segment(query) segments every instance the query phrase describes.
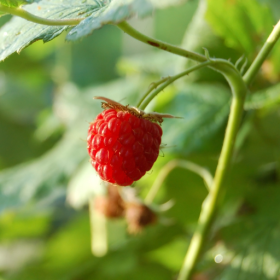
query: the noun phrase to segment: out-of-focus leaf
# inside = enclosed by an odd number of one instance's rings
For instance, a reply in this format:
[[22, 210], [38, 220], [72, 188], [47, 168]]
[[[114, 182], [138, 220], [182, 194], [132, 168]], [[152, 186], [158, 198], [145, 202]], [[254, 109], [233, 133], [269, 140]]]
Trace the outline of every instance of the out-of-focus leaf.
[[193, 151], [201, 148], [205, 145], [207, 140], [211, 138], [219, 129], [224, 124], [229, 111], [229, 104], [230, 94], [226, 88], [218, 85], [203, 84], [199, 85], [193, 84], [185, 84], [183, 89], [174, 92], [162, 93], [161, 94], [158, 99], [159, 105], [155, 107], [157, 111], [170, 113], [175, 116], [181, 117], [184, 119], [166, 119], [163, 123], [162, 127], [164, 132], [163, 137], [163, 143], [172, 146], [171, 151], [186, 155]]
[[[200, 53], [204, 53], [203, 48], [207, 48], [209, 52], [211, 57], [216, 57], [235, 60], [239, 56], [236, 51], [231, 48], [226, 47], [222, 40], [217, 36], [216, 36], [211, 28], [205, 19], [205, 15], [207, 10], [207, 4], [206, 0], [200, 0], [198, 7], [189, 25], [188, 26], [182, 41], [182, 47], [186, 49]], [[224, 79], [222, 75], [208, 68], [204, 68], [199, 71], [194, 72], [185, 78], [186, 80], [191, 82], [196, 81], [212, 81], [220, 81], [224, 82]], [[196, 64], [191, 60], [185, 60], [185, 59], [181, 61], [181, 68], [185, 70], [185, 68], [188, 68]]]
[[45, 75], [41, 69], [34, 69], [21, 74], [22, 75], [6, 75], [2, 72], [0, 75], [0, 84], [2, 84], [2, 88], [0, 85], [1, 94], [0, 95], [0, 107], [1, 113], [11, 120], [21, 124], [33, 124], [37, 114], [43, 109], [50, 106], [50, 100], [47, 99], [52, 89], [51, 84], [47, 82], [44, 78]]
[[[261, 278], [266, 280], [275, 279], [279, 276], [280, 262], [279, 264], [280, 252], [279, 247], [280, 227], [277, 215], [275, 213], [279, 212], [279, 203], [276, 201], [280, 194], [279, 190], [274, 188], [269, 188], [269, 192], [266, 190], [256, 190], [257, 196], [251, 195], [250, 203], [253, 204], [255, 209], [257, 209], [257, 213], [253, 215], [247, 215], [221, 230], [220, 234], [228, 245], [230, 252], [234, 247], [235, 254], [222, 273], [217, 279], [227, 279], [231, 280], [236, 279], [254, 279]], [[261, 209], [265, 207], [267, 209]]]
[[[46, 232], [49, 228], [50, 216], [43, 214], [39, 214], [36, 216], [29, 216], [31, 215], [21, 213], [20, 215], [15, 215], [17, 214], [12, 212], [8, 212], [3, 215], [1, 215], [0, 224], [1, 231], [0, 236], [1, 241], [11, 240], [19, 238], [32, 238], [40, 236]], [[26, 226], [27, 224], [32, 226]]]
[[155, 8], [163, 8], [171, 5], [175, 5], [184, 2], [184, 0], [167, 0], [163, 1], [157, 0], [118, 0], [105, 2], [105, 6], [96, 11], [71, 30], [68, 34], [66, 38], [67, 40], [72, 41], [76, 40], [88, 35], [94, 31], [94, 30], [99, 28], [106, 24], [115, 24], [125, 20], [135, 15], [139, 17], [144, 17], [152, 13]]
[[[26, 47], [38, 40], [42, 40], [47, 42], [55, 38], [68, 28], [68, 26], [50, 26], [33, 23], [21, 18], [15, 17], [0, 29], [0, 60], [3, 60], [11, 54], [15, 52], [19, 52]], [[81, 1], [75, 0], [63, 0], [58, 2], [54, 0], [51, 1], [43, 0], [38, 3], [31, 4], [24, 7], [27, 11], [40, 17], [61, 19], [68, 18], [82, 18], [89, 15], [94, 11], [99, 9], [105, 5], [104, 3], [97, 0], [90, 0], [85, 3], [81, 3]]]
[[[7, 6], [7, 7], [16, 8], [22, 5], [30, 4], [34, 1], [32, 0], [0, 0], [0, 5]], [[0, 16], [6, 15], [5, 14], [4, 12], [0, 12]]]
[[1, 188], [0, 195], [0, 210], [1, 212], [9, 208], [14, 208], [24, 205], [33, 200], [38, 200], [45, 199], [60, 190], [63, 193], [64, 188], [67, 183], [67, 180], [73, 173], [85, 156], [82, 143], [77, 134], [70, 133], [49, 152], [47, 154], [31, 163], [24, 164], [5, 170], [0, 173], [0, 184]]
[[75, 208], [80, 208], [88, 204], [89, 198], [96, 195], [105, 194], [105, 190], [104, 183], [93, 169], [91, 165], [87, 159], [84, 164], [77, 170], [75, 175], [71, 179], [68, 186], [67, 195], [67, 200], [70, 205]]
[[[35, 261], [42, 256], [43, 249], [43, 245], [40, 241], [36, 240], [29, 241], [31, 240], [25, 239], [27, 240], [17, 240], [12, 243], [4, 243], [0, 245], [0, 252], [1, 264], [0, 262], [1, 275], [4, 272], [8, 273], [13, 271], [20, 270], [24, 267], [29, 265], [30, 263]], [[6, 277], [4, 278], [0, 277], [1, 280], [7, 279]]]
[[251, 110], [265, 108], [270, 108], [279, 105], [280, 101], [280, 83], [276, 85], [271, 87], [267, 89], [255, 93], [251, 95], [248, 95], [248, 97], [245, 104], [245, 109], [247, 110]]
[[148, 53], [136, 55], [128, 57], [123, 57], [118, 61], [117, 68], [121, 75], [135, 75], [139, 74], [151, 77], [164, 77], [175, 74], [176, 66], [181, 58], [172, 54], [152, 51]]
[[22, 5], [30, 4], [35, 1], [33, 0], [0, 0], [0, 4], [4, 6], [13, 7], [18, 7]]
[[261, 44], [269, 33], [271, 32], [274, 22], [270, 9], [266, 6], [261, 4], [256, 0], [248, 0], [244, 1], [240, 0], [235, 1], [215, 0], [207, 0], [208, 6], [206, 18], [217, 34], [223, 38], [228, 46], [235, 48], [247, 54], [255, 53], [256, 45]]
[[271, 8], [271, 10], [274, 16], [275, 21], [278, 21], [280, 17], [280, 3], [279, 1], [271, 0], [257, 0], [261, 3], [266, 5]]
[[[173, 44], [177, 45], [181, 44], [183, 36], [185, 32], [187, 27], [191, 21], [198, 4], [197, 0], [192, 1], [187, 1], [182, 5], [174, 7], [170, 7], [169, 9], [157, 9], [154, 15], [154, 25], [153, 27], [154, 31], [154, 35], [157, 39]], [[173, 31], [176, 30], [176, 32]]]
[[[75, 0], [68, 1], [64, 0], [58, 2], [54, 0], [43, 0], [38, 3], [34, 3], [24, 7], [28, 12], [44, 18], [52, 18], [59, 19], [86, 18], [71, 30], [67, 36], [67, 40], [76, 40], [88, 35], [105, 24], [114, 23], [118, 23], [129, 18], [134, 15], [142, 17], [152, 13], [155, 7], [162, 8], [171, 5], [182, 3], [183, 0], [172, 1], [168, 0], [163, 1], [155, 0], [129, 0], [109, 1], [90, 0], [86, 2]], [[20, 18], [15, 18], [0, 29], [0, 60], [4, 59], [15, 51], [19, 52], [29, 45], [38, 40], [42, 40], [47, 42], [55, 38], [68, 28], [68, 26], [50, 26], [33, 23]]]
[[159, 263], [161, 263], [175, 272], [179, 271], [183, 262], [187, 249], [187, 245], [188, 245], [185, 238], [178, 238], [177, 236], [177, 238], [173, 240], [167, 244], [157, 249], [152, 251], [147, 254], [148, 259], [153, 260]]
[[[61, 227], [59, 231], [49, 237], [44, 254], [36, 263], [36, 265], [29, 265], [18, 273], [13, 274], [9, 279], [15, 280], [28, 277], [29, 280], [34, 280], [38, 279], [38, 272], [42, 273], [41, 279], [46, 280], [50, 279], [59, 280], [83, 279], [88, 280], [92, 279], [92, 275], [97, 280], [105, 279], [124, 280], [134, 279], [138, 280], [160, 279], [167, 280], [171, 278], [174, 272], [156, 262], [147, 261], [147, 253], [160, 247], [174, 239], [178, 236], [182, 236], [183, 231], [181, 227], [177, 225], [171, 225], [167, 226], [159, 225], [154, 225], [149, 227], [143, 232], [136, 236], [128, 236], [125, 232], [125, 223], [122, 221], [108, 221], [108, 235], [110, 247], [108, 254], [101, 258], [92, 256], [90, 250], [90, 239], [89, 218], [87, 213], [80, 213], [76, 219], [72, 219], [67, 225]], [[117, 241], [115, 237], [120, 235], [118, 231], [124, 234], [124, 238]], [[116, 241], [113, 245], [110, 241], [111, 237]], [[73, 243], [73, 247], [68, 245]], [[135, 273], [139, 275], [135, 277]]]

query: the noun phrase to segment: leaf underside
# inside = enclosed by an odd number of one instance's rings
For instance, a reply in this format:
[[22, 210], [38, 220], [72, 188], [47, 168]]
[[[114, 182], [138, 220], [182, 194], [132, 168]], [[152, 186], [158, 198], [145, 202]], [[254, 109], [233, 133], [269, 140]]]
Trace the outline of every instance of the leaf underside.
[[[36, 3], [24, 6], [25, 10], [39, 17], [59, 20], [63, 19], [86, 18], [69, 32], [66, 39], [70, 41], [74, 41], [90, 34], [95, 30], [106, 24], [115, 24], [125, 20], [135, 15], [142, 17], [149, 15], [156, 8], [163, 8], [169, 5], [177, 5], [186, 0], [178, 0], [174, 1], [168, 0], [163, 1], [155, 0], [89, 0], [85, 1], [71, 0], [64, 0], [60, 1], [52, 0], [43, 0]], [[0, 29], [0, 61], [4, 60], [8, 56], [15, 52], [19, 52], [31, 44], [39, 40], [47, 42], [58, 36], [65, 30], [72, 27], [68, 26], [50, 26], [33, 23], [21, 18], [15, 17]], [[14, 2], [22, 3], [22, 1], [12, 1]], [[12, 2], [10, 1], [3, 1], [6, 2]]]
[[4, 6], [11, 7], [19, 7], [21, 5], [31, 4], [31, 3], [35, 1], [33, 0], [0, 0], [0, 4]]
[[[18, 17], [14, 17], [11, 21], [4, 25], [0, 31], [0, 38], [1, 42], [0, 47], [0, 60], [3, 60], [11, 54], [15, 52], [19, 52], [29, 45], [38, 40], [42, 40], [47, 42], [55, 38], [68, 28], [68, 26], [50, 26], [35, 24]], [[44, 18], [57, 18], [61, 19], [68, 18], [81, 18], [86, 16], [102, 6], [98, 1], [89, 1], [83, 4], [75, 0], [65, 0], [57, 2], [58, 1], [51, 1], [43, 0], [38, 3], [34, 3], [25, 7], [26, 10], [31, 13]]]

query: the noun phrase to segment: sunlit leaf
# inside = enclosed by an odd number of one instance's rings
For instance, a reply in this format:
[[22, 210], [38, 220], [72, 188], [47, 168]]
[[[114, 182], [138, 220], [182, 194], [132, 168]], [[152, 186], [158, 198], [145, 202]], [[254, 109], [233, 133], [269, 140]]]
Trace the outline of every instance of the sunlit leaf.
[[167, 0], [163, 1], [157, 0], [118, 0], [114, 1], [108, 1], [107, 7], [102, 8], [94, 13], [83, 21], [69, 32], [66, 38], [68, 40], [76, 40], [83, 37], [88, 35], [94, 31], [94, 30], [99, 28], [106, 24], [114, 24], [119, 23], [133, 16], [144, 17], [151, 14], [155, 8], [163, 8], [167, 6], [176, 4], [184, 2], [183, 0], [175, 0], [177, 1]]
[[22, 5], [30, 4], [35, 1], [33, 0], [0, 0], [0, 4], [4, 6], [13, 7], [18, 7]]
[[[26, 47], [36, 41], [41, 40], [47, 42], [55, 38], [68, 28], [68, 26], [50, 26], [33, 23], [21, 18], [15, 17], [0, 29], [0, 60], [2, 60], [14, 52], [19, 52]], [[104, 6], [104, 3], [97, 0], [90, 0], [83, 3], [77, 0], [63, 0], [58, 2], [54, 0], [51, 1], [43, 0], [38, 3], [34, 3], [30, 5], [25, 6], [24, 9], [31, 13], [44, 18], [62, 19], [83, 18]]]
[[[202, 148], [206, 143], [218, 130], [225, 122], [227, 116], [229, 111], [229, 105], [230, 93], [223, 87], [217, 85], [203, 84], [205, 85], [185, 84], [183, 89], [179, 90], [176, 92], [162, 93], [159, 97], [159, 106], [156, 108], [176, 116], [182, 117], [182, 119], [166, 119], [163, 123], [163, 131], [165, 131], [163, 138], [163, 143], [171, 147], [167, 150], [175, 151], [185, 155], [195, 150]], [[167, 96], [172, 96], [173, 93], [175, 97], [171, 99]]]
[[[0, 0], [0, 5], [9, 7], [14, 8], [16, 8], [22, 5], [30, 4], [35, 1], [33, 0]], [[4, 12], [0, 12], [0, 16], [5, 15], [5, 13]]]
[[[58, 2], [54, 0], [42, 0], [41, 2], [25, 6], [24, 9], [31, 13], [44, 18], [57, 19], [87, 18], [72, 29], [67, 36], [67, 40], [76, 40], [90, 34], [94, 30], [99, 28], [105, 24], [114, 24], [127, 19], [135, 15], [142, 17], [151, 14], [155, 7], [162, 8], [171, 5], [177, 4], [182, 2], [181, 0], [175, 1], [165, 0], [167, 1], [149, 0], [124, 0], [120, 1], [102, 0], [104, 1], [94, 0], [85, 1], [73, 0], [69, 1], [63, 0]], [[56, 37], [70, 26], [50, 26], [32, 23], [20, 18], [14, 18], [0, 30], [0, 60], [2, 60], [14, 52], [19, 52], [29, 45], [38, 40], [42, 40], [48, 42]]]
[[280, 104], [280, 84], [276, 84], [276, 85], [261, 91], [248, 96], [248, 97], [245, 104], [245, 109], [249, 110], [265, 108], [266, 107], [271, 107], [276, 106]]
[[232, 1], [218, 0], [208, 0], [208, 9], [206, 14], [206, 18], [217, 34], [223, 38], [228, 46], [235, 48], [248, 54], [254, 52], [256, 45], [260, 45], [271, 31], [272, 28], [275, 23], [271, 11], [266, 5], [262, 5], [256, 0], [248, 0], [244, 1], [240, 0]]

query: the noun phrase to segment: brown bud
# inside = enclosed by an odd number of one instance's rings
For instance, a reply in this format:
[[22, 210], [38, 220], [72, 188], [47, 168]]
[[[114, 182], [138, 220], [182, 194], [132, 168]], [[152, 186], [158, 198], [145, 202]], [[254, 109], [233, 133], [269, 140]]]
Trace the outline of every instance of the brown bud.
[[108, 184], [107, 192], [107, 196], [101, 197], [96, 197], [95, 202], [95, 209], [99, 212], [103, 214], [105, 216], [109, 218], [115, 218], [123, 216], [123, 214], [124, 210], [123, 201], [118, 191], [118, 187], [116, 185]]
[[136, 234], [142, 231], [143, 228], [147, 226], [156, 222], [157, 218], [156, 214], [149, 208], [145, 205], [137, 202], [127, 202], [125, 206], [125, 217], [128, 224], [128, 232], [132, 234]]

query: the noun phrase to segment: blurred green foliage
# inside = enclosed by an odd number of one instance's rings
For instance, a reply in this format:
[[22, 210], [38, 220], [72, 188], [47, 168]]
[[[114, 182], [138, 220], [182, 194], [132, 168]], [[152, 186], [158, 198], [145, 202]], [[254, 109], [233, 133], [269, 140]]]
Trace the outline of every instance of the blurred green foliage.
[[[168, 175], [155, 200], [154, 208], [171, 199], [176, 203], [172, 208], [159, 214], [158, 223], [145, 229], [139, 236], [131, 236], [126, 233], [126, 225], [123, 220], [107, 221], [109, 250], [104, 257], [93, 256], [90, 249], [90, 226], [87, 206], [89, 198], [102, 192], [102, 186], [89, 163], [85, 141], [89, 122], [101, 111], [100, 102], [91, 100], [93, 96], [104, 96], [126, 104], [135, 105], [151, 82], [176, 73], [193, 63], [155, 49], [129, 57], [123, 51], [123, 34], [115, 26], [106, 26], [79, 42], [65, 43], [65, 34], [46, 44], [39, 41], [18, 54], [13, 54], [0, 65], [0, 278], [7, 280], [75, 280], [174, 279], [181, 265], [204, 199], [207, 193], [201, 178], [181, 168], [176, 168]], [[205, 254], [197, 266], [197, 277], [204, 279], [268, 279], [277, 279], [280, 275], [279, 224], [280, 200], [279, 167], [280, 149], [279, 116], [280, 56], [278, 43], [272, 54], [265, 62], [252, 87], [245, 106], [245, 111], [237, 141], [232, 167], [226, 182], [216, 219], [204, 249]], [[214, 174], [224, 134], [230, 103], [230, 91], [221, 75], [208, 69], [203, 69], [171, 85], [149, 105], [148, 110], [170, 113], [184, 118], [179, 120], [166, 120], [163, 124], [163, 141], [165, 145], [152, 171], [134, 185], [143, 199], [163, 166], [174, 158], [186, 159], [206, 167]], [[226, 0], [189, 0], [178, 6], [154, 11], [153, 26], [155, 37], [201, 53], [203, 47], [207, 47], [212, 56], [235, 60], [244, 54], [250, 64], [264, 42], [279, 17], [279, 0], [252, 0], [248, 1]], [[222, 262], [217, 261], [217, 255], [222, 255]], [[2, 17], [1, 24], [10, 19]]]

